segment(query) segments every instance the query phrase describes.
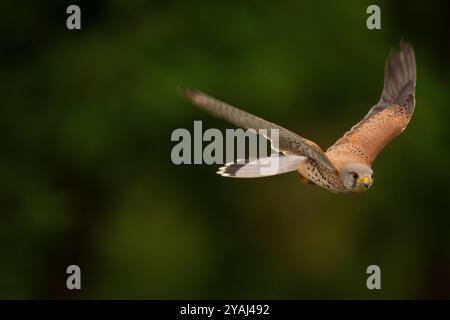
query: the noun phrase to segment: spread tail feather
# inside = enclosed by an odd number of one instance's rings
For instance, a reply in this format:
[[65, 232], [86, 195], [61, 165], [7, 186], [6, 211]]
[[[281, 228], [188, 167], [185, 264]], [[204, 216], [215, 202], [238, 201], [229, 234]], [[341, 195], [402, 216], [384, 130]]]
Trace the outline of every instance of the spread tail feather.
[[297, 170], [298, 167], [301, 161], [305, 161], [306, 157], [295, 155], [291, 155], [285, 156], [276, 154], [272, 156], [256, 159], [248, 162], [244, 159], [240, 159], [235, 162], [225, 164], [223, 167], [219, 168], [218, 174], [225, 177], [244, 178], [253, 178], [271, 176]]

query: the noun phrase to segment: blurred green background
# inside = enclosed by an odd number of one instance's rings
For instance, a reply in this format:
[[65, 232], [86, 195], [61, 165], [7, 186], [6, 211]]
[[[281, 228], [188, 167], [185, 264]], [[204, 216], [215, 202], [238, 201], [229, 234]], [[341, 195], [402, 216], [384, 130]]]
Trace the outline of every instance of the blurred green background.
[[[271, 3], [219, 1], [135, 1], [91, 1], [42, 1], [38, 3], [2, 2], [0, 23], [1, 47], [0, 184], [1, 214], [0, 237], [0, 298], [141, 298], [145, 299], [204, 298], [450, 298], [450, 177], [449, 158], [450, 74], [449, 9], [444, 2], [422, 1], [275, 1]], [[363, 116], [378, 99], [382, 88], [384, 62], [392, 46], [398, 47], [400, 38], [410, 39], [416, 51], [418, 72], [416, 113], [406, 131], [384, 149], [375, 162], [375, 184], [368, 193], [343, 196], [301, 184], [296, 174], [249, 180], [224, 179], [215, 174], [218, 165], [172, 165], [170, 135], [175, 128], [193, 129], [193, 120], [202, 120], [205, 128], [234, 128], [196, 109], [179, 97], [176, 87], [187, 84], [290, 129], [327, 148]], [[82, 291], [66, 290], [66, 266], [77, 263], [82, 269]], [[77, 3], [82, 9], [82, 31], [66, 30], [67, 5]], [[366, 27], [366, 7], [377, 3], [382, 9], [382, 30], [369, 31]], [[381, 267], [382, 290], [368, 291], [366, 268], [373, 263]]]

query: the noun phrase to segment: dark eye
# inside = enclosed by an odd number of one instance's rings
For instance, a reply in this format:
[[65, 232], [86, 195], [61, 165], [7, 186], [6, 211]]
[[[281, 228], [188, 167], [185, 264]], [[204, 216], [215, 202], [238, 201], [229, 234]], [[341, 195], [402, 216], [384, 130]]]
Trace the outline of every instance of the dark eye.
[[354, 172], [352, 175], [354, 179], [357, 179], [358, 178], [358, 174]]
[[374, 175], [372, 172], [371, 177], [373, 180]]

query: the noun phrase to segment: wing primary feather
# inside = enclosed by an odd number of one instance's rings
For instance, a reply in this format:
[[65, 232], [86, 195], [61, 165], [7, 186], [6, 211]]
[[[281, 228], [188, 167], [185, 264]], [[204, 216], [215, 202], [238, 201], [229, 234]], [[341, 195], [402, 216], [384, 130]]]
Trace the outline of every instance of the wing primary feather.
[[184, 87], [181, 91], [182, 95], [201, 109], [217, 117], [225, 120], [239, 127], [247, 129], [267, 129], [268, 139], [271, 140], [271, 129], [279, 130], [279, 150], [285, 154], [294, 154], [308, 157], [316, 161], [325, 170], [330, 173], [335, 173], [336, 170], [320, 147], [313, 142], [298, 135], [287, 129], [256, 116], [209, 96], [202, 92]]
[[415, 105], [416, 73], [416, 63], [415, 54], [412, 46], [409, 41], [401, 40], [400, 43], [400, 51], [392, 49], [388, 58], [385, 64], [384, 84], [382, 93], [379, 101], [369, 112], [366, 117], [370, 116], [385, 109], [385, 108], [397, 104], [395, 105], [405, 106], [409, 114], [413, 113]]
[[370, 164], [384, 147], [388, 143], [405, 129], [409, 122], [414, 111], [415, 105], [416, 73], [416, 61], [414, 51], [412, 46], [408, 41], [401, 40], [400, 45], [400, 51], [392, 49], [385, 65], [384, 84], [382, 93], [379, 102], [371, 108], [365, 117], [348, 131], [332, 146], [327, 150], [327, 154], [331, 157], [330, 153], [337, 152], [346, 152], [358, 157], [361, 162], [366, 162]]

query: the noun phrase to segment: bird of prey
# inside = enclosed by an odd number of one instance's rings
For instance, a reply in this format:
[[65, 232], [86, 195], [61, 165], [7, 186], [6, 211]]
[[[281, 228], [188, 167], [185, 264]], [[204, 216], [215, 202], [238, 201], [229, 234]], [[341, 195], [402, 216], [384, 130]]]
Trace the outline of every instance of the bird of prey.
[[[384, 85], [380, 100], [372, 107], [364, 118], [347, 132], [333, 145], [325, 152], [315, 143], [279, 126], [213, 98], [199, 91], [188, 89], [183, 89], [183, 95], [194, 104], [200, 108], [241, 128], [258, 130], [263, 129], [279, 129], [279, 170], [271, 175], [293, 171], [298, 171], [303, 182], [315, 184], [335, 193], [363, 192], [369, 189], [373, 182], [373, 176], [372, 163], [383, 147], [404, 130], [411, 119], [415, 106], [416, 70], [415, 53], [410, 43], [402, 40], [400, 44], [400, 51], [392, 49], [385, 64]], [[217, 172], [221, 175], [228, 177], [249, 178], [267, 176], [258, 169], [257, 162], [253, 161], [247, 162], [239, 160], [233, 163], [227, 163]], [[271, 139], [270, 134], [266, 138]]]

